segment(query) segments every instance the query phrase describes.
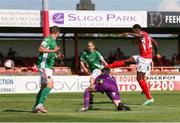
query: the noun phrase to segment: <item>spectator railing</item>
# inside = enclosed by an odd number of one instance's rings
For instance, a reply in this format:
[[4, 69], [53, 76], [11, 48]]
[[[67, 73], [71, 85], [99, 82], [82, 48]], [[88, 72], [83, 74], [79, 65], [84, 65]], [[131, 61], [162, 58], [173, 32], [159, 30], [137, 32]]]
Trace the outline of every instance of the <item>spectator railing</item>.
[[[4, 67], [0, 67], [0, 75], [38, 75], [38, 71], [34, 72], [33, 72], [31, 68], [27, 67], [15, 67], [12, 69], [7, 69]], [[70, 67], [54, 67], [53, 71], [54, 69], [54, 74], [57, 75], [72, 75], [72, 72]]]
[[[27, 67], [15, 67], [12, 69], [5, 69], [5, 67], [0, 67], [0, 75], [38, 75], [38, 71], [34, 72], [29, 68]], [[151, 69], [151, 73], [154, 74], [180, 74], [180, 67], [172, 66], [167, 66], [169, 67], [164, 66], [162, 67], [152, 67]], [[112, 71], [114, 74], [135, 74], [136, 72], [136, 65], [132, 66], [126, 67], [123, 67], [113, 68]], [[57, 75], [72, 75], [72, 71], [70, 67], [55, 67], [54, 70], [54, 74]]]
[[[160, 66], [162, 67], [151, 67], [151, 74], [180, 74], [180, 67], [172, 66], [167, 66], [169, 67], [165, 66]], [[136, 73], [136, 65], [132, 66], [134, 67], [131, 66], [127, 67], [123, 67], [113, 68], [112, 71], [114, 74], [132, 74]]]

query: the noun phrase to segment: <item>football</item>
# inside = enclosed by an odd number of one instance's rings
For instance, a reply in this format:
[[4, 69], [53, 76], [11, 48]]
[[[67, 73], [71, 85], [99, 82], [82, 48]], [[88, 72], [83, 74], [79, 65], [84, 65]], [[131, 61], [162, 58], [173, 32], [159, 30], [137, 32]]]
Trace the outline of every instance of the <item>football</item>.
[[12, 60], [8, 59], [4, 62], [4, 67], [8, 69], [10, 69], [14, 68], [14, 62]]

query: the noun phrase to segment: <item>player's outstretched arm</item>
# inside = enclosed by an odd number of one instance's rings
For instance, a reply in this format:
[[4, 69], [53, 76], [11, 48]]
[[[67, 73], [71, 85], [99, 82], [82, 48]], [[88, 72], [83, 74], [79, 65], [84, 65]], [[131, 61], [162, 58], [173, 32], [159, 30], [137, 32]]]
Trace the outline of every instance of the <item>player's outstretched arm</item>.
[[128, 32], [124, 34], [129, 35], [139, 38], [143, 38], [143, 35], [142, 34], [138, 34], [130, 32]]

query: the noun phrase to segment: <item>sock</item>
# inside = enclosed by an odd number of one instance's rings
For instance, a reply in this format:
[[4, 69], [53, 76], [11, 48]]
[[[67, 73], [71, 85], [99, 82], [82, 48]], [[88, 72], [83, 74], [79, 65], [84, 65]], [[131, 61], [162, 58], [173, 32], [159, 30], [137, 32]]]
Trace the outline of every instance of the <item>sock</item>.
[[125, 62], [123, 61], [117, 61], [113, 62], [113, 63], [106, 66], [108, 68], [113, 68], [123, 66], [125, 65]]
[[51, 88], [47, 87], [45, 87], [42, 91], [42, 93], [39, 100], [39, 104], [44, 104], [45, 101], [51, 90]]
[[86, 89], [84, 95], [84, 108], [89, 107], [90, 96], [90, 92], [89, 89]]
[[93, 104], [94, 102], [93, 101], [94, 97], [94, 93], [91, 92], [90, 95], [90, 99], [89, 104]]
[[110, 94], [111, 93], [106, 92], [106, 94], [110, 100], [113, 100]]
[[145, 80], [141, 80], [140, 79], [139, 84], [145, 94], [147, 99], [152, 99], [152, 96], [151, 95], [148, 87]]
[[38, 105], [39, 104], [39, 100], [43, 90], [42, 89], [40, 90], [39, 91], [36, 97], [36, 101], [34, 107]]

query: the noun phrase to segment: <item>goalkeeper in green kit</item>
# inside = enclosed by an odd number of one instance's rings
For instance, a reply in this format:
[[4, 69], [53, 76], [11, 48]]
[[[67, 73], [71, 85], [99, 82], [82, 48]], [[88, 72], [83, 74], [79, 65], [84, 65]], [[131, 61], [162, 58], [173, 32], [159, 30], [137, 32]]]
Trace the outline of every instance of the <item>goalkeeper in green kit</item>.
[[[105, 61], [103, 57], [100, 53], [99, 51], [95, 50], [95, 45], [93, 41], [89, 41], [87, 47], [87, 49], [83, 51], [80, 55], [80, 64], [82, 69], [84, 73], [89, 75], [90, 74], [94, 73], [99, 70], [96, 69], [100, 69], [104, 68], [104, 66], [108, 65], [106, 61]], [[95, 94], [91, 93], [89, 105], [89, 109], [93, 109], [93, 95]], [[90, 80], [90, 87], [93, 87], [94, 82], [95, 78], [93, 75], [91, 75]]]
[[55, 59], [58, 56], [60, 56], [60, 51], [59, 53], [60, 48], [61, 47], [57, 46], [56, 40], [58, 37], [60, 33], [60, 28], [56, 26], [54, 26], [50, 28], [50, 35], [47, 37], [42, 41], [40, 46], [38, 50], [40, 53], [38, 59], [38, 67], [41, 78], [41, 86], [39, 91], [37, 95], [35, 104], [33, 107], [32, 112], [35, 113], [41, 112], [43, 113], [47, 113], [47, 111], [44, 107], [44, 103], [51, 90], [53, 87], [53, 70]]

